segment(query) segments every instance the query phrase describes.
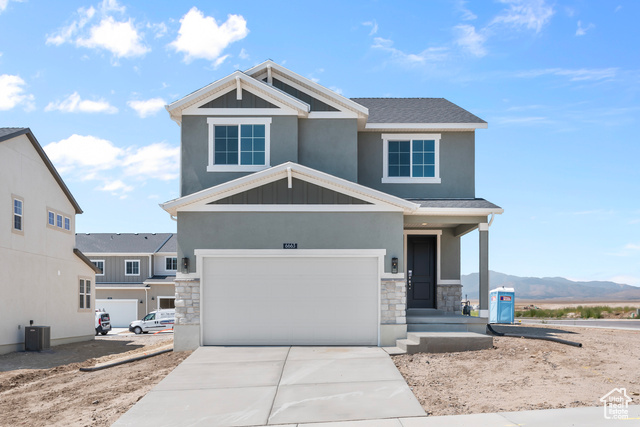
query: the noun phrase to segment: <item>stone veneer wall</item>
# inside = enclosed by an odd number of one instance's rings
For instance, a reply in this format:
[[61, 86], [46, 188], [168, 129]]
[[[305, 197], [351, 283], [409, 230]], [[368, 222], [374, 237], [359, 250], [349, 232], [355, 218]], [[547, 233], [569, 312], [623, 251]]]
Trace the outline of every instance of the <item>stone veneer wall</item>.
[[181, 325], [199, 325], [200, 319], [200, 280], [191, 278], [175, 278], [175, 292], [176, 296], [175, 305], [175, 323]]
[[381, 279], [381, 324], [406, 324], [406, 286], [404, 280], [390, 279]]
[[439, 284], [437, 287], [437, 308], [446, 312], [457, 313], [461, 313], [462, 288], [462, 284]]

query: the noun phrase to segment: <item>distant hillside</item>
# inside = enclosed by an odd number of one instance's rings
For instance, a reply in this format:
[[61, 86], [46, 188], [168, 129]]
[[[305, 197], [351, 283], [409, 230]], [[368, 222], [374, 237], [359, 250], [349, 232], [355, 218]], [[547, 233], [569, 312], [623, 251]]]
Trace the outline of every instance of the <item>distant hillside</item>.
[[[605, 281], [578, 282], [559, 277], [547, 277], [543, 278], [514, 276], [492, 271], [490, 271], [490, 290], [502, 286], [515, 288], [516, 298], [541, 300], [546, 299], [581, 300], [620, 301], [629, 300], [640, 300], [640, 288], [628, 285]], [[463, 286], [462, 293], [463, 299], [466, 294], [469, 299], [478, 299], [478, 272], [461, 276]]]

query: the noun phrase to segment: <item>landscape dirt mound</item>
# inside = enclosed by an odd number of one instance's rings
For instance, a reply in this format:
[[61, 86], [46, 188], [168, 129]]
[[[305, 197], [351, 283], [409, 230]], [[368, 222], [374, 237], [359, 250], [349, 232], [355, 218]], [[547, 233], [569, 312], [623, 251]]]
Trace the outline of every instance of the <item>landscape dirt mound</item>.
[[79, 367], [89, 367], [112, 360], [139, 356], [171, 343], [173, 336], [113, 336], [86, 342], [58, 346], [41, 353], [16, 353], [0, 356], [0, 426], [62, 425], [79, 426], [108, 426], [113, 423], [188, 356], [190, 352], [173, 352], [95, 372], [80, 372]]
[[[427, 413], [431, 415], [449, 415], [592, 406], [600, 406], [599, 399], [614, 388], [624, 387], [633, 400], [632, 404], [640, 404], [640, 332], [636, 331], [561, 327], [536, 325], [535, 327], [521, 326], [542, 335], [554, 336], [566, 340], [581, 342], [583, 347], [579, 348], [547, 341], [505, 337], [494, 337], [494, 348], [478, 351], [438, 354], [401, 355], [393, 358], [395, 363]], [[552, 330], [545, 334], [544, 329]]]

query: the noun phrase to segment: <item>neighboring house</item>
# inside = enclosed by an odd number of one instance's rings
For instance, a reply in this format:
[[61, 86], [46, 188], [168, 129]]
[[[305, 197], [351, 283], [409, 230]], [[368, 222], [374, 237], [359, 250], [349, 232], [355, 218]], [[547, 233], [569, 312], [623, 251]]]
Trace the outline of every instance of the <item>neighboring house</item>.
[[0, 259], [4, 265], [2, 282], [0, 289], [2, 304], [0, 319], [0, 354], [24, 349], [24, 328], [29, 325], [50, 326], [51, 346], [91, 339], [95, 336], [94, 320], [95, 280], [95, 268], [81, 252], [75, 248], [75, 218], [82, 210], [29, 128], [0, 128], [0, 233]]
[[269, 60], [244, 72], [235, 72], [165, 107], [181, 129], [181, 197], [161, 205], [177, 222], [179, 272], [176, 279], [176, 349], [184, 349], [204, 345], [298, 344], [305, 345], [393, 345], [396, 339], [406, 337], [413, 320], [426, 311], [459, 312], [461, 296], [460, 269], [460, 236], [479, 228], [481, 316], [488, 317], [488, 229], [494, 215], [504, 212], [499, 206], [475, 197], [475, 130], [486, 128], [488, 123], [443, 98], [360, 98], [348, 99]]
[[89, 233], [76, 235], [77, 245], [101, 272], [96, 275], [96, 306], [110, 313], [112, 327], [127, 327], [131, 321], [140, 319], [150, 311], [165, 308], [174, 308], [175, 296], [174, 281], [178, 265], [177, 260], [176, 236], [172, 233]]

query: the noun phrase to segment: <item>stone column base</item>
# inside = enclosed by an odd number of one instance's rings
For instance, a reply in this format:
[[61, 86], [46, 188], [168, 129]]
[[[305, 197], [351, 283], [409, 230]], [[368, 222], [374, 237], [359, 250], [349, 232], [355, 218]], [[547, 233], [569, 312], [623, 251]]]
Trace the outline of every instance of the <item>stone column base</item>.
[[461, 313], [462, 284], [437, 284], [437, 309], [452, 313]]

